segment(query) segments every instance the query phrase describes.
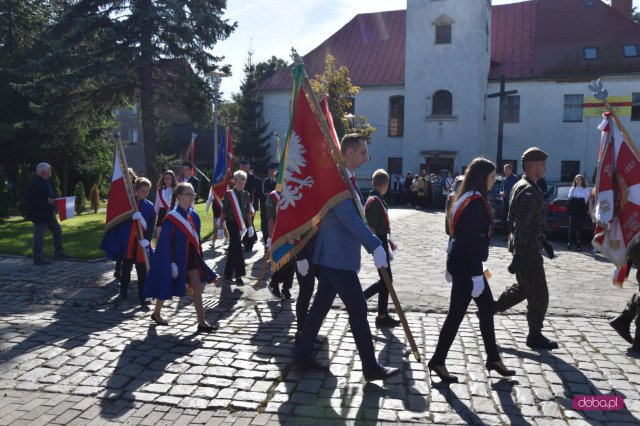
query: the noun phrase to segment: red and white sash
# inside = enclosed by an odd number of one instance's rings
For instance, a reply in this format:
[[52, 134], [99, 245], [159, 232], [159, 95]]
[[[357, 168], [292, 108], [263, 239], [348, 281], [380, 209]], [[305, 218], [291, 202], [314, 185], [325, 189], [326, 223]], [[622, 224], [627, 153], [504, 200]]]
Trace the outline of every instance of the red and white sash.
[[269, 192], [269, 196], [273, 198], [277, 207], [279, 204], [279, 203], [281, 196], [276, 190]]
[[168, 211], [170, 210], [170, 200], [166, 200], [164, 196], [164, 189], [169, 189], [167, 188], [158, 188], [157, 193], [158, 198], [164, 209]]
[[193, 244], [197, 251], [200, 252], [199, 238], [198, 237], [195, 229], [188, 219], [185, 218], [175, 209], [168, 212], [166, 219], [172, 222], [177, 227], [185, 234], [187, 238], [187, 242]]
[[376, 195], [370, 195], [367, 199], [364, 207], [365, 211], [366, 212], [372, 202], [379, 201], [383, 208], [383, 215], [388, 227], [390, 234], [390, 223], [387, 210], [384, 203], [381, 198]]
[[[488, 205], [486, 199], [479, 193], [474, 191], [470, 191], [464, 193], [456, 202], [453, 206], [450, 213], [451, 217], [450, 227], [451, 229], [451, 236], [454, 237], [455, 235], [455, 227], [465, 208], [470, 202], [479, 198], [483, 201], [485, 207], [492, 222], [493, 215]], [[491, 223], [491, 231], [493, 227]]]
[[246, 231], [246, 226], [243, 217], [241, 209], [240, 204], [234, 190], [232, 189], [227, 191], [227, 195], [230, 197], [231, 205], [235, 218], [237, 224], [240, 228], [240, 233]]

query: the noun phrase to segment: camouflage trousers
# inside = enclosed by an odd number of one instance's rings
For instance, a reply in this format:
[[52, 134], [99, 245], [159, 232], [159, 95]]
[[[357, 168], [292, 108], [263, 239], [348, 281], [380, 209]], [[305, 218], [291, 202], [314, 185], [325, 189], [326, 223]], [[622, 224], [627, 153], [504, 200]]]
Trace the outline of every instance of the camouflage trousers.
[[541, 332], [549, 301], [549, 294], [543, 264], [543, 259], [539, 252], [535, 254], [527, 255], [524, 264], [519, 266], [519, 270], [515, 273], [517, 282], [506, 289], [499, 297], [496, 303], [496, 312], [503, 312], [523, 301], [527, 300], [528, 305], [527, 310], [527, 319], [530, 332]]
[[624, 318], [631, 322], [635, 320], [636, 332], [636, 338], [640, 338], [640, 270], [639, 268], [636, 274], [636, 278], [638, 283], [638, 292], [632, 295], [626, 305], [625, 309], [620, 313]]

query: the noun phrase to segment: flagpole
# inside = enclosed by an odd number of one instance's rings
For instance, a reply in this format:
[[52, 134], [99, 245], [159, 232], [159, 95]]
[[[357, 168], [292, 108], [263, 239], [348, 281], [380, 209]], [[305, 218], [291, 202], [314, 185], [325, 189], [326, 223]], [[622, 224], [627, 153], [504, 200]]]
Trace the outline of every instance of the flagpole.
[[[301, 66], [302, 74], [301, 88], [303, 88], [311, 109], [317, 119], [326, 144], [328, 146], [340, 173], [348, 187], [353, 199], [355, 205], [363, 221], [367, 222], [363, 206], [352, 182], [347, 173], [346, 168], [340, 152], [333, 141], [332, 135], [314, 92], [310, 84], [304, 63], [302, 59], [294, 49], [292, 49], [292, 57], [295, 64]], [[410, 329], [405, 315], [392, 283], [391, 278], [386, 268], [379, 268], [378, 270], [382, 277], [401, 322], [406, 336], [416, 360], [420, 363], [421, 359], [420, 354]]]
[[[138, 211], [137, 204], [134, 193], [133, 187], [129, 173], [129, 169], [121, 140], [119, 131], [115, 133], [116, 143], [116, 152], [119, 157], [121, 166], [124, 170], [121, 171], [123, 175], [125, 186], [130, 204], [133, 210]], [[146, 269], [149, 271], [150, 266], [146, 248], [139, 246], [142, 250]], [[144, 233], [140, 221], [135, 221], [137, 224], [138, 234], [139, 240], [143, 239]]]

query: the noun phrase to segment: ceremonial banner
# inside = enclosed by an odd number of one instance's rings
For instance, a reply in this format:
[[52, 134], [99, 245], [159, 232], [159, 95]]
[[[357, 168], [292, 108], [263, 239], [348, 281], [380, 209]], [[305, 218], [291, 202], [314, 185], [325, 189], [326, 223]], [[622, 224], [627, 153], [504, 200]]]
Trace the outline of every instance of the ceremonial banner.
[[[280, 163], [278, 178], [278, 189], [282, 192], [272, 238], [272, 261], [276, 269], [283, 265], [293, 258], [315, 234], [319, 222], [329, 210], [343, 200], [351, 197], [347, 184], [339, 172], [322, 132], [320, 120], [325, 120], [325, 117], [314, 115], [304, 90], [301, 86], [301, 81], [304, 77], [304, 67], [298, 64], [292, 71], [294, 78], [290, 127], [286, 138], [284, 150]], [[307, 96], [316, 96], [312, 92]], [[331, 123], [330, 116], [326, 120]], [[335, 129], [330, 131], [335, 135]]]
[[[609, 105], [615, 112], [619, 116], [630, 116], [632, 107], [632, 99], [631, 95], [627, 95], [623, 96], [610, 96], [607, 98]], [[583, 104], [583, 117], [600, 117], [604, 113], [608, 111], [607, 107], [603, 101], [594, 97], [585, 97]]]
[[61, 221], [71, 218], [75, 217], [75, 202], [76, 196], [72, 196], [68, 197], [59, 198], [55, 199], [57, 212]]
[[120, 143], [116, 144], [114, 164], [110, 189], [108, 197], [105, 227], [105, 231], [107, 231], [116, 225], [130, 218], [133, 213], [136, 209], [132, 207], [127, 190], [125, 179], [129, 179], [128, 173], [124, 168], [121, 158], [124, 158], [124, 152], [121, 152], [123, 146]]
[[625, 138], [613, 119], [610, 112], [603, 114], [604, 120], [597, 129], [602, 130], [602, 135], [596, 185], [597, 197], [595, 212], [596, 224], [595, 233], [592, 244], [614, 264], [617, 268], [613, 276], [613, 285], [621, 286], [628, 273], [627, 262], [628, 249], [640, 241], [640, 153], [630, 140]]
[[224, 196], [227, 190], [227, 186], [231, 181], [233, 177], [233, 161], [234, 157], [232, 139], [230, 129], [227, 125], [218, 150], [218, 159], [216, 164], [212, 181], [211, 190], [216, 202], [221, 208]]

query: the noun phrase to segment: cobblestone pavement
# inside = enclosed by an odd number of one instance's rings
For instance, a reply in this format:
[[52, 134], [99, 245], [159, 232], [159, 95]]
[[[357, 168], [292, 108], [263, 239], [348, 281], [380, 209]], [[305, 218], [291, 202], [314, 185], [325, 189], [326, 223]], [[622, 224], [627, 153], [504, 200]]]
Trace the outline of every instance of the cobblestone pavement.
[[[170, 327], [150, 326], [149, 311], [115, 299], [117, 291], [112, 262], [58, 262], [36, 268], [25, 258], [0, 256], [0, 424], [206, 424], [346, 424], [358, 421], [383, 423], [592, 424], [640, 424], [640, 355], [627, 352], [628, 344], [610, 329], [607, 318], [620, 309], [633, 290], [632, 284], [619, 291], [607, 285], [612, 266], [591, 254], [562, 251], [560, 242], [555, 243], [558, 258], [546, 262], [551, 301], [544, 332], [561, 343], [558, 351], [533, 352], [524, 344], [527, 328], [523, 307], [496, 318], [496, 333], [505, 364], [518, 373], [511, 381], [486, 373], [481, 339], [473, 305], [463, 322], [447, 362], [450, 371], [463, 377], [463, 383], [445, 387], [429, 380], [426, 363], [433, 351], [447, 309], [449, 288], [444, 279], [444, 250], [443, 213], [391, 210], [393, 237], [402, 249], [393, 264], [396, 288], [422, 356], [420, 363], [409, 353], [402, 330], [372, 330], [380, 363], [401, 368], [401, 373], [387, 381], [365, 384], [345, 311], [338, 300], [322, 326], [323, 344], [318, 347], [318, 358], [330, 362], [330, 370], [311, 373], [291, 367], [296, 307], [290, 302], [275, 301], [262, 285], [256, 290], [248, 278], [244, 287], [223, 283], [206, 287], [205, 306], [207, 319], [221, 328], [211, 335], [195, 334], [195, 314], [188, 298], [168, 303], [165, 311]], [[625, 409], [617, 411], [573, 411], [571, 401], [573, 395], [619, 395], [625, 397]], [[501, 237], [495, 238], [488, 265], [494, 274], [490, 284], [495, 295], [513, 280], [505, 269], [510, 260]], [[224, 262], [224, 250], [220, 242], [205, 252], [209, 264], [219, 269]], [[362, 284], [372, 282], [376, 275], [370, 255], [363, 255]], [[254, 277], [259, 274], [261, 250], [246, 258]], [[371, 301], [370, 321], [373, 325], [375, 301]]]

